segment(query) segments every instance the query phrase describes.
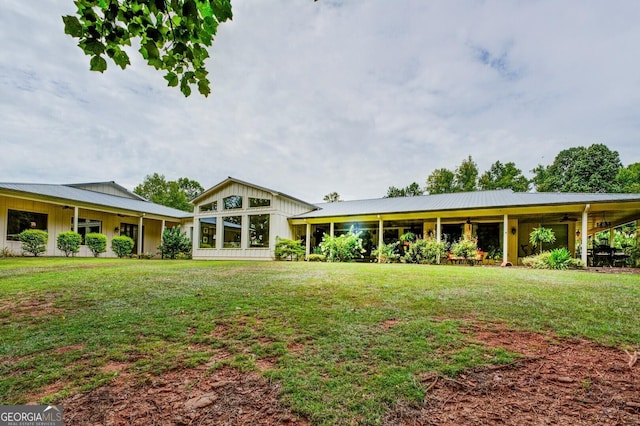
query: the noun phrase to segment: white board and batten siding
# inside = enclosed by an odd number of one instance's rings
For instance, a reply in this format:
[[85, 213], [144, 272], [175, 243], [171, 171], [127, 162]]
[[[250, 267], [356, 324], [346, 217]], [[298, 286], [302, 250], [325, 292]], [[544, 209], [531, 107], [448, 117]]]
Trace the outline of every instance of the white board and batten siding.
[[[232, 180], [225, 185], [220, 185], [218, 189], [204, 194], [202, 198], [197, 201], [194, 209], [193, 254], [193, 259], [230, 260], [248, 259], [261, 260], [273, 260], [276, 237], [291, 238], [293, 232], [287, 218], [312, 210], [309, 205], [284, 195]], [[269, 248], [249, 248], [249, 215], [269, 214]], [[222, 248], [223, 230], [221, 224], [222, 218], [230, 216], [242, 216], [242, 235], [241, 248]], [[217, 247], [207, 248], [200, 248], [200, 220], [206, 218], [216, 218], [216, 241]], [[224, 210], [223, 200], [231, 196], [242, 196], [242, 208]], [[249, 207], [249, 198], [266, 199], [270, 200], [270, 205], [266, 207]], [[217, 202], [217, 210], [201, 212], [199, 207]]]

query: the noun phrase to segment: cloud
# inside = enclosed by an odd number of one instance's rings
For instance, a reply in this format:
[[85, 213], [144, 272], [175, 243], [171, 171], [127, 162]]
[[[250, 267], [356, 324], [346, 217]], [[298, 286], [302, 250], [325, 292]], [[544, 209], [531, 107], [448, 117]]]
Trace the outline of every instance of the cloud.
[[540, 163], [549, 164], [563, 148], [601, 143], [619, 151], [624, 164], [640, 161], [637, 140], [639, 127], [640, 61], [635, 53], [640, 31], [634, 19], [640, 15], [640, 4], [631, 0], [614, 4], [542, 1], [534, 2], [461, 1], [435, 2], [404, 0], [391, 3], [382, 0], [328, 1], [255, 0], [234, 3], [234, 20], [221, 25], [207, 62], [214, 91], [207, 100], [196, 94], [186, 99], [132, 51], [132, 66], [123, 72], [113, 65], [103, 74], [88, 71], [88, 59], [76, 46], [76, 41], [63, 33], [61, 15], [73, 12], [73, 3], [57, 0], [43, 3], [5, 2], [0, 7], [0, 36], [4, 42], [0, 65], [0, 124], [3, 153], [0, 163], [0, 180], [66, 182], [114, 180], [132, 189], [147, 174], [159, 172], [171, 179], [186, 176], [208, 187], [231, 175], [313, 202], [335, 190], [345, 199], [382, 197], [389, 186], [403, 187], [414, 181], [422, 184], [434, 168], [454, 168], [470, 154], [484, 172], [494, 161], [513, 162], [526, 173]]

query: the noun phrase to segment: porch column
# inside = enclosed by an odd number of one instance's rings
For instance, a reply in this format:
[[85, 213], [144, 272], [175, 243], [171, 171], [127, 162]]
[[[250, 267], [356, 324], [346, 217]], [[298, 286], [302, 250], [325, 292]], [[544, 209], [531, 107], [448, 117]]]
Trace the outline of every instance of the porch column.
[[79, 208], [76, 206], [74, 206], [74, 210], [73, 227], [73, 232], [78, 233], [78, 229], [79, 217], [78, 219], [79, 212]]
[[192, 255], [194, 255], [199, 247], [200, 233], [200, 220], [195, 215], [194, 217], [193, 230], [192, 251]]
[[143, 236], [143, 228], [144, 212], [143, 214], [139, 219], [138, 233], [137, 250], [137, 254], [140, 255], [142, 254]]
[[503, 225], [503, 261], [502, 266], [506, 266], [508, 263], [508, 250], [509, 246], [508, 241], [509, 235], [509, 231], [508, 214], [504, 214]]
[[588, 231], [588, 211], [591, 205], [587, 204], [582, 214], [581, 231], [581, 259], [584, 264], [587, 265], [588, 257], [587, 247], [588, 241], [587, 243], [588, 237], [587, 233]]
[[[380, 249], [384, 243], [384, 235], [383, 231], [384, 227], [383, 225], [384, 221], [380, 218], [379, 217], [378, 232], [378, 249]], [[380, 258], [381, 254], [379, 252], [378, 259], [378, 263], [380, 263]]]
[[311, 244], [311, 225], [312, 224], [308, 223], [306, 225], [306, 246], [305, 250], [306, 256], [307, 258], [310, 254]]
[[161, 223], [161, 232], [160, 239], [162, 245], [163, 235], [166, 228], [166, 220], [163, 219]]
[[614, 228], [613, 226], [609, 228], [609, 242], [610, 248], [613, 248], [614, 246]]
[[[438, 217], [436, 219], [436, 239], [437, 243], [440, 243], [441, 241], [441, 219], [442, 218]], [[436, 262], [438, 264], [440, 264], [440, 254], [438, 251]]]
[[330, 222], [330, 236], [332, 237], [336, 236], [334, 234], [335, 226], [334, 222]]

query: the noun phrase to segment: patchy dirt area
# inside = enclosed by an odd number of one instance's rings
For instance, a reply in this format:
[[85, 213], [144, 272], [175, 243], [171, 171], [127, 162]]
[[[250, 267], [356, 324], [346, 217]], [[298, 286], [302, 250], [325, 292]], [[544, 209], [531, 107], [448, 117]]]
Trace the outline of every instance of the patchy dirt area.
[[474, 327], [472, 331], [477, 341], [490, 347], [499, 347], [522, 354], [523, 358], [510, 365], [485, 368], [470, 372], [453, 379], [435, 375], [423, 377], [422, 382], [429, 391], [423, 404], [414, 406], [400, 405], [385, 418], [386, 424], [410, 425], [640, 425], [640, 363], [634, 362], [634, 353], [603, 347], [585, 340], [561, 340], [549, 335], [509, 331], [500, 326], [483, 325]]
[[103, 426], [146, 425], [307, 425], [311, 423], [294, 415], [278, 401], [279, 389], [277, 385], [269, 383], [256, 372], [242, 373], [226, 367], [209, 374], [206, 369], [195, 369], [172, 372], [144, 383], [137, 383], [122, 375], [112, 384], [95, 389], [89, 392], [76, 395], [63, 401], [65, 425], [99, 425]]
[[[395, 425], [640, 425], [640, 362], [633, 362], [633, 354], [621, 350], [599, 346], [589, 341], [558, 339], [553, 336], [509, 330], [500, 325], [478, 324], [467, 330], [478, 343], [491, 347], [499, 347], [522, 354], [522, 358], [510, 365], [489, 367], [469, 372], [454, 379], [438, 375], [426, 375], [420, 379], [428, 394], [422, 404], [400, 404], [385, 417], [384, 424]], [[267, 381], [256, 372], [242, 373], [227, 367], [210, 373], [207, 367], [171, 372], [140, 384], [122, 370], [124, 366], [114, 365], [112, 369], [123, 371], [111, 384], [69, 398], [61, 402], [65, 411], [65, 425], [308, 425], [308, 421], [293, 414], [278, 401], [279, 385]], [[261, 368], [274, 368], [267, 363]]]

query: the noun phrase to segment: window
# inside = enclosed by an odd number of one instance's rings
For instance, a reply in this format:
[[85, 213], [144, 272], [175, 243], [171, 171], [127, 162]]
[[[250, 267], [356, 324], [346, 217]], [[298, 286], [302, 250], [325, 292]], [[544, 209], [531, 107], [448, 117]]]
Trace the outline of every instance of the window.
[[233, 209], [238, 209], [242, 208], [242, 197], [238, 195], [232, 195], [223, 199], [223, 206], [224, 210]]
[[249, 201], [249, 206], [250, 208], [263, 207], [269, 207], [270, 205], [271, 200], [270, 199], [258, 198], [251, 198], [250, 196]]
[[270, 217], [267, 213], [263, 215], [250, 215], [249, 218], [250, 246], [256, 248], [269, 248], [269, 221]]
[[217, 201], [213, 201], [213, 202], [205, 204], [199, 206], [199, 212], [217, 211]]
[[242, 236], [242, 216], [232, 216], [228, 217], [223, 217], [223, 235], [224, 233], [223, 246], [225, 248], [241, 248]]
[[12, 240], [16, 241], [19, 240], [18, 236], [23, 231], [29, 229], [37, 229], [47, 231], [48, 214], [44, 214], [14, 210], [8, 210], [7, 236], [7, 240]]
[[[97, 220], [93, 220], [80, 218], [78, 220], [78, 232], [82, 237], [82, 244], [85, 244], [85, 238], [86, 234], [91, 233], [102, 233], [102, 222]], [[71, 222], [72, 230], [73, 228], [73, 223], [74, 219], [72, 217]]]
[[216, 248], [216, 226], [217, 218], [208, 218], [206, 219], [200, 219], [200, 235], [199, 248]]

